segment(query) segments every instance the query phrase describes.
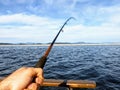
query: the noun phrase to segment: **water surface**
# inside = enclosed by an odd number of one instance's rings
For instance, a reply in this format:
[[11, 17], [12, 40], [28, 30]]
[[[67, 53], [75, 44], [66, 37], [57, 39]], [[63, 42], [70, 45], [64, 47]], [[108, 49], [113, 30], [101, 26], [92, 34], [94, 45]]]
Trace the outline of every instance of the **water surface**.
[[[97, 84], [97, 88], [93, 90], [119, 90], [120, 90], [120, 46], [114, 46], [110, 45], [104, 46], [89, 46], [85, 45], [87, 46], [54, 46], [50, 54], [47, 62], [44, 69], [44, 74], [45, 78], [50, 79], [63, 79], [70, 80], [68, 79], [77, 80], [92, 80], [96, 81]], [[4, 77], [6, 76], [15, 70], [23, 66], [34, 66], [37, 61], [43, 54], [47, 48], [47, 46], [1, 46], [0, 49], [0, 77]], [[49, 88], [49, 90], [63, 90], [63, 87], [62, 89], [58, 88]], [[86, 89], [88, 90], [92, 90], [93, 89]], [[42, 89], [44, 90], [46, 88]]]

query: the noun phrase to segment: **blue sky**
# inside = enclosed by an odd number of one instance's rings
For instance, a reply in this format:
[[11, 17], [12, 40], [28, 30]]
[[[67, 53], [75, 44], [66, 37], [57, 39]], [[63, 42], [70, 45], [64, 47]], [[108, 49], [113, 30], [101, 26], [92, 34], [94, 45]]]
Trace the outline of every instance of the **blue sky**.
[[57, 40], [57, 42], [120, 42], [120, 0], [0, 0], [0, 42], [6, 43], [4, 42], [12, 43], [29, 42], [44, 43], [51, 42], [64, 22], [71, 16], [76, 18], [76, 20], [72, 20], [68, 22], [64, 29], [64, 32], [60, 34], [60, 35]]

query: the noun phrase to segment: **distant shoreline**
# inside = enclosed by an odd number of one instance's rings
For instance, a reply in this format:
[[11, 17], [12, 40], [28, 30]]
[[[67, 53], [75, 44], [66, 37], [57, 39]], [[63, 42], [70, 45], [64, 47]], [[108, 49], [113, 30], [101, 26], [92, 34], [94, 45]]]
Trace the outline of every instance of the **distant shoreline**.
[[[119, 46], [120, 44], [119, 43], [117, 44], [108, 44], [104, 43], [106, 44], [54, 44], [54, 46], [111, 46], [111, 45], [115, 46]], [[49, 46], [51, 44], [26, 44], [22, 45], [18, 44], [8, 44], [10, 45], [6, 44], [2, 44], [4, 45], [0, 45], [1, 46]]]

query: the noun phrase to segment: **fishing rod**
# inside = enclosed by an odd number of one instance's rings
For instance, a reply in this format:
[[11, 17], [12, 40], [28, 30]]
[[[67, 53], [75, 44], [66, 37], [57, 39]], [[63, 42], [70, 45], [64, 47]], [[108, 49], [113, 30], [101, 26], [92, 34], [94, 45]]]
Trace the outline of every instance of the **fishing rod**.
[[60, 33], [63, 29], [64, 27], [70, 19], [74, 19], [74, 17], [71, 17], [67, 19], [59, 31], [56, 36], [53, 40], [52, 42], [44, 54], [38, 61], [35, 66], [37, 68], [43, 68], [47, 60], [47, 56], [48, 56], [56, 40]]

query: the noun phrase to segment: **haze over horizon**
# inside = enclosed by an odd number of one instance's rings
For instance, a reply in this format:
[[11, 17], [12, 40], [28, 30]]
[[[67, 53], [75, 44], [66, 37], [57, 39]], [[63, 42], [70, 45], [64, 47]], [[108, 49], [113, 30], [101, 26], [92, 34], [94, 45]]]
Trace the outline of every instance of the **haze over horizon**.
[[60, 35], [57, 40], [57, 42], [88, 42], [92, 43], [113, 42], [120, 42], [120, 0], [13, 0], [0, 0], [0, 43], [25, 43], [29, 42], [36, 43], [47, 43], [51, 42], [65, 21], [71, 16], [76, 18], [76, 20], [70, 20], [66, 26], [63, 28], [64, 32], [60, 34]]

